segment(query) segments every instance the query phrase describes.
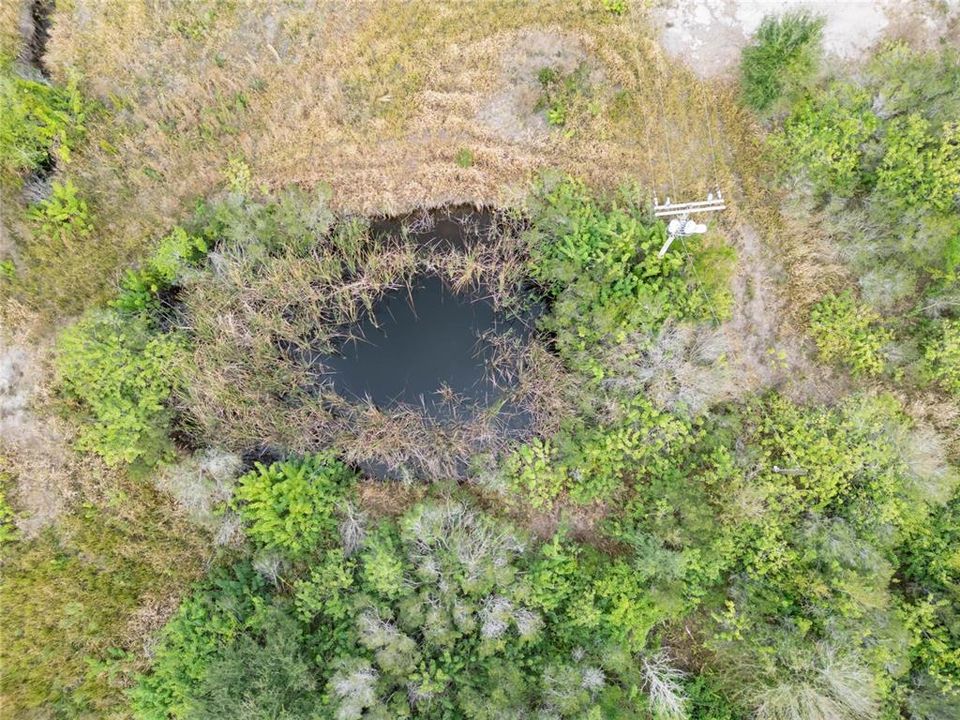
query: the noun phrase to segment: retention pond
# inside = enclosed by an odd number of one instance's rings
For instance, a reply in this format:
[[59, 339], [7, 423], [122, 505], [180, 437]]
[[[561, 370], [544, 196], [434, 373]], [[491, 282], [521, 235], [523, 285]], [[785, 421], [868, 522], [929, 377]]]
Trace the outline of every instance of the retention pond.
[[[509, 348], [519, 347], [529, 340], [541, 307], [529, 302], [521, 312], [499, 312], [483, 287], [457, 291], [439, 274], [425, 272], [415, 276], [410, 285], [386, 292], [358, 325], [350, 329], [351, 338], [341, 346], [338, 353], [322, 358], [325, 380], [340, 395], [348, 400], [370, 401], [382, 410], [402, 406], [422, 408], [430, 418], [444, 420], [464, 409], [483, 409], [496, 404], [509, 405], [509, 380], [498, 365]], [[497, 230], [491, 213], [464, 208], [454, 208], [436, 212], [409, 234], [417, 245], [431, 252], [458, 252], [489, 239]], [[376, 232], [397, 232], [401, 223], [394, 219], [373, 226]], [[408, 219], [402, 225], [410, 227]]]

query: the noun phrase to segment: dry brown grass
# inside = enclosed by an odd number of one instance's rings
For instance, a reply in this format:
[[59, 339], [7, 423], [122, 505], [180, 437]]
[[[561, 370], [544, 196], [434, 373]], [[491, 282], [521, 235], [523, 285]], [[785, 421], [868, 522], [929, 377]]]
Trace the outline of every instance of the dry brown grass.
[[[222, 186], [229, 159], [241, 157], [250, 165], [255, 186], [331, 185], [335, 209], [365, 213], [391, 213], [457, 202], [508, 205], [523, 200], [530, 178], [546, 167], [569, 171], [604, 189], [629, 181], [664, 195], [687, 196], [711, 189], [717, 180], [729, 187], [732, 173], [720, 133], [730, 120], [728, 91], [707, 90], [690, 73], [665, 59], [649, 32], [643, 3], [631, 3], [631, 12], [619, 18], [605, 11], [600, 2], [435, 2], [427, 0], [367, 2], [144, 2], [76, 0], [56, 8], [47, 62], [57, 79], [79, 70], [85, 91], [105, 104], [109, 111], [90, 125], [89, 141], [66, 170], [93, 199], [102, 258], [85, 258], [96, 286], [83, 291], [91, 300], [110, 287], [121, 267], [140, 257], [153, 240], [186, 214], [194, 201]], [[591, 71], [590, 106], [574, 112], [565, 130], [549, 129], [533, 111], [537, 93], [536, 70], [558, 58], [583, 58]], [[461, 148], [471, 150], [476, 162], [464, 169], [454, 161]], [[511, 124], [532, 128], [531, 133], [511, 134]]]
[[0, 5], [0, 57], [16, 58], [21, 52], [23, 39], [20, 25], [26, 3], [21, 0], [8, 0]]

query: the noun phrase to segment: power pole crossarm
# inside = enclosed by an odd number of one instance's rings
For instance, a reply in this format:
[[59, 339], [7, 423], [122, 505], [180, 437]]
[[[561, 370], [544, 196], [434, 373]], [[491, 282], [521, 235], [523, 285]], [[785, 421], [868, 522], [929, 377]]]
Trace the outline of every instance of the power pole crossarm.
[[654, 217], [684, 216], [696, 212], [711, 212], [720, 211], [726, 209], [726, 205], [722, 202], [716, 202], [688, 203], [673, 205], [654, 206]]

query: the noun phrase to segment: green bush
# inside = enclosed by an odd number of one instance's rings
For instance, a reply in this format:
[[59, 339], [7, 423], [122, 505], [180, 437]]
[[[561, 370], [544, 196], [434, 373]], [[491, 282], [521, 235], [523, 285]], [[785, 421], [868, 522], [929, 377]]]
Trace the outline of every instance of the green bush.
[[202, 237], [190, 234], [181, 227], [175, 227], [170, 233], [163, 237], [151, 257], [138, 270], [128, 270], [122, 282], [119, 297], [111, 303], [113, 307], [128, 312], [139, 312], [157, 309], [158, 294], [176, 284], [185, 270], [195, 265], [206, 256], [208, 249], [207, 241]]
[[164, 720], [194, 717], [194, 697], [224, 648], [239, 637], [261, 603], [264, 595], [263, 580], [246, 565], [238, 565], [227, 571], [218, 571], [197, 591], [183, 602], [160, 634], [158, 647], [153, 656], [150, 674], [139, 677], [136, 687], [130, 692], [135, 716], [141, 720]]
[[795, 93], [803, 83], [809, 79], [816, 69], [824, 20], [805, 13], [792, 13], [780, 17], [770, 16], [765, 17], [758, 28], [754, 41], [743, 50], [740, 67], [742, 92], [747, 105], [759, 112], [766, 111], [785, 94]]
[[924, 369], [926, 377], [930, 380], [938, 384], [946, 391], [960, 398], [960, 320], [943, 320], [938, 324], [939, 332], [924, 350]]
[[78, 447], [98, 453], [109, 464], [138, 462], [151, 467], [169, 456], [172, 450], [169, 432], [173, 414], [169, 405], [172, 393], [179, 384], [182, 364], [183, 342], [178, 336], [156, 332], [148, 319], [140, 315], [127, 315], [115, 310], [91, 311], [62, 333], [58, 341], [57, 364], [60, 385], [65, 396], [74, 403], [83, 422], [79, 428]]
[[556, 450], [549, 440], [545, 441], [535, 438], [528, 443], [521, 446], [507, 459], [505, 466], [515, 488], [523, 492], [532, 507], [537, 508], [548, 506], [565, 490], [568, 481], [566, 468], [560, 465]]
[[915, 112], [903, 118], [899, 118], [887, 124], [883, 158], [877, 171], [876, 189], [892, 207], [903, 209], [918, 207], [931, 209], [941, 212], [956, 211], [960, 192], [960, 123], [944, 124], [939, 134], [932, 134], [928, 121]]
[[544, 441], [537, 438], [515, 450], [506, 460], [504, 466], [514, 488], [535, 508], [548, 507], [564, 494], [577, 504], [609, 500], [620, 491], [627, 477], [639, 478], [662, 470], [658, 455], [678, 442], [683, 444], [689, 432], [689, 426], [679, 419], [657, 410], [645, 400], [635, 399], [629, 406], [619, 422], [592, 427], [578, 425], [565, 428], [554, 438]]
[[233, 504], [246, 524], [247, 534], [258, 544], [266, 548], [276, 549], [294, 557], [302, 556], [319, 546], [328, 544], [335, 534], [337, 526], [335, 507], [345, 496], [354, 477], [350, 469], [329, 452], [307, 455], [302, 459], [277, 462], [267, 466], [257, 462], [256, 469], [238, 479], [234, 495]]
[[68, 162], [72, 149], [76, 147], [84, 131], [85, 109], [74, 79], [64, 88], [14, 76], [10, 67], [0, 67], [0, 177], [7, 181], [39, 169], [52, 159]]
[[880, 317], [856, 302], [848, 290], [840, 295], [830, 295], [819, 302], [811, 312], [811, 331], [822, 359], [828, 362], [841, 362], [849, 366], [856, 375], [879, 375], [884, 370], [885, 362], [882, 352], [885, 345], [892, 340], [892, 334], [879, 325]]
[[188, 717], [194, 720], [249, 720], [317, 718], [323, 716], [322, 698], [316, 679], [304, 630], [282, 603], [274, 603], [257, 612], [234, 642], [229, 642], [209, 665], [193, 696]]
[[940, 127], [945, 122], [955, 121], [960, 115], [960, 96], [954, 91], [960, 84], [960, 53], [954, 48], [947, 46], [934, 51], [913, 48], [905, 42], [898, 40], [881, 48], [868, 64], [866, 82], [874, 88], [876, 97], [886, 117], [895, 118], [919, 111], [934, 126]]
[[66, 252], [74, 245], [81, 244], [89, 238], [93, 228], [87, 203], [78, 193], [76, 186], [69, 179], [62, 183], [53, 183], [50, 197], [32, 206], [29, 210], [28, 216], [35, 225], [37, 231], [45, 237], [56, 240]]
[[919, 530], [901, 550], [901, 555], [911, 601], [907, 608], [907, 622], [911, 635], [911, 650], [914, 674], [929, 676], [945, 695], [960, 701], [960, 496], [955, 496], [948, 504], [938, 510], [929, 522], [924, 523]]
[[787, 165], [805, 173], [817, 191], [833, 193], [841, 197], [850, 197], [869, 185], [870, 178], [863, 151], [864, 145], [872, 139], [881, 122], [872, 109], [872, 97], [869, 92], [849, 84], [836, 82], [812, 96], [804, 97], [795, 104], [781, 131], [772, 136], [771, 143]]

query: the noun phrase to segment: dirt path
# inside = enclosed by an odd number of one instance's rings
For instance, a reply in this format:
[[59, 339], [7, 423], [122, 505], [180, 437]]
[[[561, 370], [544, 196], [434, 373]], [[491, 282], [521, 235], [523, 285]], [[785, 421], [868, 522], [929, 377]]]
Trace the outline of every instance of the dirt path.
[[788, 330], [784, 321], [786, 304], [783, 288], [784, 271], [770, 254], [756, 230], [747, 224], [738, 224], [730, 239], [738, 254], [738, 265], [731, 286], [734, 301], [731, 319], [721, 327], [730, 352], [728, 360], [738, 396], [776, 387], [790, 398], [803, 402], [830, 402], [845, 395], [849, 390], [845, 377], [832, 369], [817, 363], [810, 342]]
[[908, 37], [915, 41], [931, 43], [954, 32], [960, 19], [960, 0], [947, 0], [941, 3], [924, 0], [669, 0], [653, 12], [653, 21], [659, 28], [661, 43], [671, 56], [682, 60], [703, 77], [728, 75], [736, 68], [741, 49], [756, 30], [765, 15], [805, 10], [825, 18], [824, 47], [827, 54], [844, 60], [857, 59], [883, 37]]

